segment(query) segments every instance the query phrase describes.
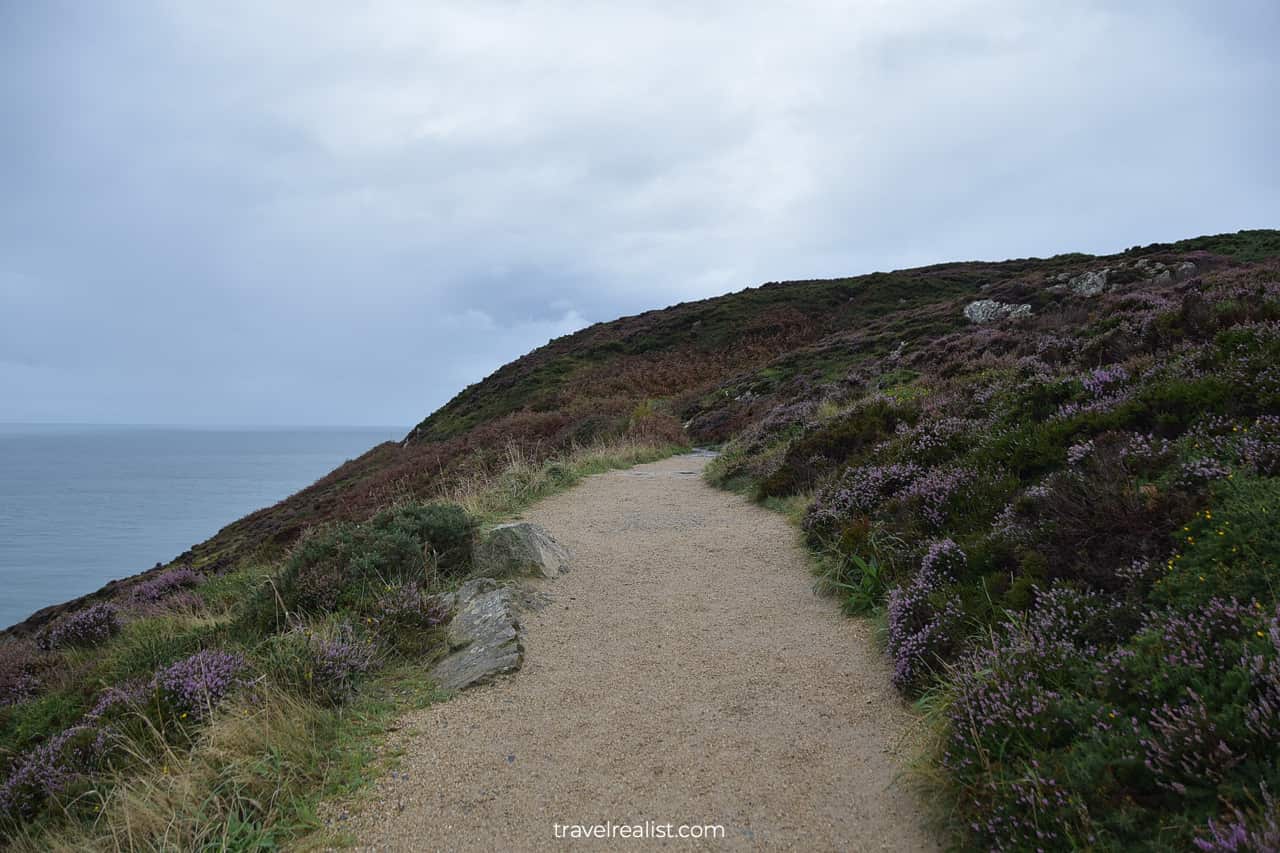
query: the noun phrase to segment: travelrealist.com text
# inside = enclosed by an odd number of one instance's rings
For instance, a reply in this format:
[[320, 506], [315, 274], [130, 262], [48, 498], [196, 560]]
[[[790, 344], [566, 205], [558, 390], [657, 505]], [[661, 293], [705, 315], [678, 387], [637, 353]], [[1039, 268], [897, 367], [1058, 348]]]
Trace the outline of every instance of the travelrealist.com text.
[[569, 824], [553, 823], [554, 838], [562, 839], [725, 839], [725, 829], [722, 825], [676, 824], [647, 821], [640, 823], [616, 823], [609, 821], [598, 824]]

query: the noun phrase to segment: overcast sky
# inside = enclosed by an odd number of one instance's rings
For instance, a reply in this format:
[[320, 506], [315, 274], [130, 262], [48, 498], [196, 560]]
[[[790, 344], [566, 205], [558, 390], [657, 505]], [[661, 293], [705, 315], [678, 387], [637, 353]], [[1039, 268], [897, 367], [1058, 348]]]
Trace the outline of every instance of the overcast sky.
[[552, 337], [616, 316], [783, 279], [839, 276], [948, 260], [1115, 251], [1135, 244], [1280, 223], [1280, 5], [1273, 1], [1025, 2], [554, 3], [84, 2], [0, 0], [0, 421], [238, 424], [413, 424], [466, 384]]

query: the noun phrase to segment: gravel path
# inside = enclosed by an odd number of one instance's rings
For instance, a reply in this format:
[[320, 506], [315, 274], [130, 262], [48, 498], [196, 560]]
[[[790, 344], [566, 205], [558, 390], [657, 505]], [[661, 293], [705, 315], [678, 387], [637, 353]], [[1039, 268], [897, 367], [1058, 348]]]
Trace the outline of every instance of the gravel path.
[[681, 848], [910, 851], [939, 849], [922, 826], [919, 805], [900, 778], [911, 717], [890, 687], [887, 666], [870, 641], [866, 622], [842, 618], [833, 602], [816, 596], [793, 531], [781, 517], [701, 482], [702, 457], [685, 456], [591, 478], [569, 492], [544, 500], [523, 516], [546, 527], [575, 557], [570, 575], [532, 585], [553, 597], [548, 607], [524, 614], [526, 658], [521, 672], [410, 716], [389, 746], [406, 751], [400, 769], [375, 784], [373, 794], [345, 824], [363, 848], [405, 850], [623, 849], [657, 844], [638, 840], [573, 841], [555, 836], [554, 824], [717, 824], [725, 826], [724, 841], [667, 842]]

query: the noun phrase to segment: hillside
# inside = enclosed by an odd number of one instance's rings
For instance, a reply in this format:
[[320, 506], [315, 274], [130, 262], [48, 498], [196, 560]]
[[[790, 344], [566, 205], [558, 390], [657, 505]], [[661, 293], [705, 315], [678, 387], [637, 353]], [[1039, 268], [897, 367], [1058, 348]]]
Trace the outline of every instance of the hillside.
[[[973, 849], [1092, 846], [1102, 849], [1167, 849], [1239, 835], [1280, 841], [1272, 795], [1280, 781], [1280, 615], [1274, 567], [1280, 554], [1272, 520], [1280, 504], [1280, 231], [1251, 231], [1133, 248], [1117, 255], [954, 263], [843, 279], [778, 283], [604, 323], [552, 341], [464, 390], [398, 442], [380, 445], [288, 499], [241, 519], [164, 567], [15, 625], [0, 672], [1, 723], [0, 762], [16, 779], [59, 726], [80, 727], [98, 692], [211, 648], [236, 647], [238, 669], [269, 666], [264, 647], [290, 635], [277, 611], [320, 618], [331, 642], [351, 646], [350, 626], [387, 616], [368, 602], [374, 577], [430, 597], [465, 575], [464, 564], [423, 564], [423, 543], [468, 539], [475, 524], [437, 501], [502, 473], [513, 457], [536, 465], [580, 447], [628, 440], [653, 449], [686, 442], [725, 444], [712, 479], [800, 517], [824, 584], [850, 611], [882, 618], [898, 687], [934, 710], [939, 746], [934, 760], [950, 823]], [[151, 609], [145, 618], [178, 620], [183, 641], [149, 645], [146, 656], [99, 667], [84, 648], [116, 648], [136, 628], [128, 609], [157, 584], [204, 592], [179, 617]], [[56, 792], [37, 792], [9, 810], [30, 820]]]
[[[821, 281], [778, 282], [596, 325], [552, 341], [468, 387], [414, 428], [402, 442], [381, 444], [289, 498], [239, 520], [171, 562], [214, 573], [247, 559], [274, 559], [306, 528], [331, 521], [361, 519], [393, 499], [435, 495], [479, 472], [500, 468], [511, 445], [532, 457], [545, 458], [567, 447], [631, 433], [663, 438], [689, 438], [697, 442], [723, 442], [761, 418], [779, 402], [820, 396], [828, 386], [849, 384], [861, 368], [872, 366], [901, 343], [913, 363], [929, 360], [912, 345], [964, 329], [963, 305], [977, 297], [1031, 304], [1034, 313], [1072, 305], [1068, 296], [1048, 292], [1049, 279], [1144, 257], [1172, 261], [1194, 253], [1206, 267], [1255, 262], [1280, 253], [1280, 232], [1249, 231], [1135, 248], [1116, 256], [1063, 255], [1048, 259], [956, 263]], [[10, 630], [29, 635], [67, 610], [59, 605]]]

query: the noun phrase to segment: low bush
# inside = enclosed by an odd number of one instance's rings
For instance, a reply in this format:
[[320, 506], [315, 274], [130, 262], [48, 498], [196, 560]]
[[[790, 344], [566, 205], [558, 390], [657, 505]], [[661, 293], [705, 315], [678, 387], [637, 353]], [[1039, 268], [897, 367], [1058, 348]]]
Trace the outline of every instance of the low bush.
[[478, 522], [459, 505], [450, 503], [429, 503], [425, 504], [403, 504], [376, 514], [369, 524], [373, 529], [389, 533], [403, 533], [409, 535], [422, 544], [431, 557], [431, 567], [447, 575], [454, 576], [464, 575], [470, 569], [472, 548], [478, 529]]
[[108, 603], [100, 603], [75, 612], [56, 623], [38, 636], [36, 642], [42, 649], [49, 650], [74, 647], [86, 647], [100, 645], [120, 630], [121, 622], [115, 607]]
[[776, 497], [799, 493], [810, 488], [833, 467], [842, 465], [848, 460], [893, 433], [899, 422], [914, 422], [916, 415], [914, 410], [902, 407], [887, 398], [875, 398], [833, 422], [821, 426], [791, 443], [779, 468], [757, 485], [760, 497]]
[[389, 588], [379, 599], [372, 615], [366, 620], [378, 635], [384, 647], [400, 655], [410, 658], [418, 658], [427, 652], [440, 646], [439, 628], [448, 621], [450, 614], [438, 597], [429, 595], [420, 584], [409, 583]]
[[299, 626], [269, 639], [259, 654], [264, 668], [276, 684], [325, 707], [339, 706], [350, 698], [359, 682], [378, 663], [378, 651], [373, 641], [360, 633], [351, 624], [338, 621]]
[[28, 640], [16, 640], [0, 641], [0, 707], [18, 702], [34, 695], [39, 685], [40, 654], [35, 644]]

